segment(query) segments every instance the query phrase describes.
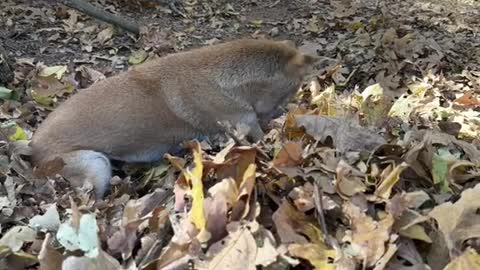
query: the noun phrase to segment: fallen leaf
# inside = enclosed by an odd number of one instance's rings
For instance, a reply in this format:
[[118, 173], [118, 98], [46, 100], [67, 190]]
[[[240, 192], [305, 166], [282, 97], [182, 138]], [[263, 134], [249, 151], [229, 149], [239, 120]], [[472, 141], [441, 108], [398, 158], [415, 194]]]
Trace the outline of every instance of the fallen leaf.
[[57, 79], [54, 75], [46, 77], [38, 77], [32, 81], [32, 85], [31, 92], [32, 97], [38, 104], [46, 106], [50, 106], [54, 102], [54, 98], [62, 95], [66, 93], [72, 93], [74, 89], [74, 86], [68, 82], [63, 82]]
[[480, 269], [480, 255], [472, 248], [468, 248], [463, 254], [456, 258], [451, 261], [443, 270], [455, 270]]
[[32, 229], [26, 226], [16, 226], [11, 228], [4, 234], [0, 240], [0, 246], [6, 246], [10, 248], [14, 252], [20, 251], [24, 243], [34, 242], [36, 236], [36, 232]]
[[227, 209], [227, 204], [223, 196], [217, 196], [212, 198], [206, 198], [204, 202], [205, 206], [206, 228], [209, 233], [210, 233], [211, 237], [210, 241], [215, 242], [221, 239], [227, 235], [226, 227], [228, 222], [227, 215], [228, 207]]
[[54, 77], [58, 80], [62, 79], [63, 76], [67, 70], [67, 66], [63, 66], [55, 66], [45, 67], [41, 68], [38, 74], [38, 76], [43, 77], [50, 77], [54, 75]]
[[239, 193], [238, 188], [234, 179], [230, 177], [229, 177], [217, 183], [208, 190], [208, 192], [212, 198], [219, 197], [223, 197], [230, 209], [233, 205], [237, 200], [238, 196]]
[[449, 166], [457, 159], [452, 155], [451, 155], [448, 149], [441, 148], [437, 150], [437, 153], [434, 153], [432, 161], [432, 175], [434, 183], [435, 184], [441, 187], [442, 191], [446, 192], [450, 192], [451, 190], [449, 186], [448, 178], [449, 170]]
[[193, 200], [192, 204], [191, 215], [191, 219], [193, 223], [200, 231], [204, 230], [206, 225], [206, 220], [204, 212], [204, 199], [202, 177], [203, 179], [203, 166], [201, 154], [201, 146], [197, 141], [193, 141], [190, 146], [192, 150], [194, 159], [193, 170], [185, 170], [185, 175], [187, 179], [190, 183], [192, 187], [191, 191]]
[[291, 255], [307, 260], [316, 268], [314, 269], [323, 270], [331, 270], [335, 269], [334, 265], [332, 262], [336, 255], [336, 251], [327, 249], [326, 246], [323, 246], [316, 244], [311, 243], [302, 245], [300, 244], [293, 244], [289, 245], [288, 249]]
[[423, 241], [427, 243], [431, 243], [433, 242], [431, 238], [427, 235], [423, 226], [416, 224], [413, 225], [399, 231], [400, 235], [410, 238], [410, 239], [419, 240]]
[[53, 204], [48, 207], [43, 215], [38, 215], [33, 217], [29, 222], [29, 226], [36, 229], [43, 229], [49, 231], [56, 231], [60, 225], [60, 218], [57, 209], [56, 204]]
[[250, 205], [249, 203], [251, 194], [253, 190], [255, 185], [256, 173], [256, 164], [250, 164], [247, 168], [244, 173], [243, 180], [240, 184], [239, 188], [239, 192], [236, 203], [232, 206], [231, 221], [237, 221], [247, 216], [250, 210]]
[[207, 269], [220, 269], [243, 270], [256, 270], [255, 262], [257, 253], [257, 246], [254, 238], [246, 226], [242, 226], [232, 232], [223, 240], [212, 245], [207, 252], [207, 256], [209, 259], [204, 262], [199, 262], [195, 267], [200, 270]]
[[389, 199], [393, 188], [400, 178], [400, 175], [404, 169], [405, 169], [409, 166], [404, 162], [401, 163], [401, 164], [397, 166], [383, 179], [382, 180], [380, 184], [377, 188], [375, 192], [375, 195], [385, 200]]
[[99, 254], [95, 258], [83, 257], [70, 256], [65, 259], [62, 264], [62, 270], [116, 270], [123, 269], [119, 263], [112, 257], [102, 250], [100, 250]]
[[67, 223], [61, 224], [59, 228], [56, 236], [59, 242], [68, 250], [73, 251], [77, 250], [81, 250], [85, 252], [87, 257], [94, 258], [98, 256], [99, 250], [99, 242], [97, 232], [97, 225], [96, 220], [94, 215], [90, 214], [85, 214], [80, 217], [80, 221], [78, 231], [71, 225]]
[[136, 65], [141, 63], [145, 61], [147, 59], [148, 55], [149, 54], [145, 51], [141, 49], [132, 52], [128, 59], [128, 63], [132, 65]]
[[367, 188], [364, 183], [365, 174], [359, 171], [348, 164], [343, 160], [338, 163], [336, 170], [336, 176], [335, 187], [340, 196], [344, 196], [351, 197], [359, 193], [365, 192]]
[[27, 135], [24, 130], [23, 128], [16, 124], [15, 125], [15, 129], [14, 133], [9, 136], [9, 140], [14, 142], [17, 141], [26, 140], [28, 139]]
[[62, 254], [55, 249], [52, 245], [52, 237], [50, 233], [48, 233], [43, 241], [41, 249], [38, 255], [38, 257], [40, 264], [40, 270], [54, 270], [61, 269], [62, 267], [63, 258]]
[[301, 169], [297, 167], [303, 163], [302, 151], [302, 147], [300, 142], [289, 141], [289, 142], [284, 143], [281, 149], [275, 157], [272, 162], [275, 167], [286, 174], [291, 177], [301, 174], [302, 173], [298, 171]]
[[468, 91], [462, 95], [462, 97], [456, 99], [455, 102], [462, 105], [469, 106], [480, 106], [480, 100], [476, 97], [474, 96], [474, 92], [472, 91]]
[[108, 26], [108, 27], [99, 32], [95, 40], [101, 44], [102, 45], [106, 42], [112, 38], [115, 31], [113, 26]]
[[331, 138], [335, 147], [339, 152], [354, 151], [360, 151], [364, 150], [369, 151], [373, 151], [379, 146], [387, 142], [380, 136], [368, 130], [353, 124], [344, 119], [336, 117], [332, 117], [309, 115], [303, 115], [301, 116], [296, 116], [296, 120], [299, 126], [303, 126], [306, 128], [306, 132], [312, 136], [317, 140], [324, 142], [329, 137]]
[[437, 221], [439, 228], [443, 235], [448, 246], [449, 250], [454, 250], [467, 239], [480, 237], [480, 218], [477, 213], [477, 209], [480, 208], [480, 200], [476, 199], [480, 197], [480, 184], [478, 184], [473, 188], [467, 189], [463, 191], [459, 200], [454, 203], [450, 202], [447, 202], [437, 206], [429, 213], [429, 216], [433, 218]]
[[168, 269], [167, 267], [175, 266], [178, 265], [183, 266], [187, 264], [190, 257], [188, 254], [189, 244], [179, 244], [173, 241], [171, 241], [164, 251], [156, 261], [156, 269]]
[[269, 231], [262, 227], [254, 235], [255, 240], [258, 246], [255, 263], [256, 266], [260, 265], [266, 267], [277, 261], [279, 254], [276, 248], [276, 242], [273, 234]]
[[7, 100], [11, 98], [12, 96], [13, 90], [11, 90], [5, 87], [1, 87], [0, 85], [0, 99], [5, 100]]
[[351, 230], [347, 231], [343, 241], [349, 241], [354, 255], [357, 259], [357, 263], [361, 263], [367, 266], [374, 266], [380, 258], [385, 254], [385, 244], [390, 240], [390, 233], [394, 220], [392, 215], [388, 214], [382, 219], [376, 221], [364, 213], [356, 206], [349, 202], [346, 202], [343, 207], [343, 211], [349, 219], [351, 224]]

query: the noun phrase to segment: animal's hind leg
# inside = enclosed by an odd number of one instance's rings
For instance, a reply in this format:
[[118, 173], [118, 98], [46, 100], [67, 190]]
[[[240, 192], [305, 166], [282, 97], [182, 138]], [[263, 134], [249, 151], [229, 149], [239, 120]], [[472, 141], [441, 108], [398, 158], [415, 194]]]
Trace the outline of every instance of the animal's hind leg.
[[112, 174], [112, 168], [109, 159], [104, 154], [90, 150], [79, 150], [63, 154], [61, 156], [65, 164], [62, 170], [61, 174], [75, 186], [80, 187], [84, 185], [85, 181], [90, 182], [93, 186], [97, 198], [102, 198], [108, 187]]

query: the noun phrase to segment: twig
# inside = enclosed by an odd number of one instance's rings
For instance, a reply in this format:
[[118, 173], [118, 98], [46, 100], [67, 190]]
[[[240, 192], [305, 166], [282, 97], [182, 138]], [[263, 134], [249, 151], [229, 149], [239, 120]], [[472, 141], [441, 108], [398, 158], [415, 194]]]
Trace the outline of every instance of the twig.
[[273, 8], [274, 7], [280, 3], [280, 0], [278, 0], [276, 1], [270, 5], [269, 4], [269, 8]]
[[64, 4], [69, 7], [75, 9], [88, 15], [99, 20], [112, 24], [128, 31], [135, 34], [140, 34], [140, 27], [135, 23], [131, 21], [108, 12], [93, 5], [83, 0], [63, 0]]
[[314, 201], [316, 206], [317, 214], [321, 228], [324, 234], [325, 241], [327, 245], [332, 246], [332, 242], [328, 233], [324, 214], [323, 197], [323, 192], [316, 182], [314, 182]]

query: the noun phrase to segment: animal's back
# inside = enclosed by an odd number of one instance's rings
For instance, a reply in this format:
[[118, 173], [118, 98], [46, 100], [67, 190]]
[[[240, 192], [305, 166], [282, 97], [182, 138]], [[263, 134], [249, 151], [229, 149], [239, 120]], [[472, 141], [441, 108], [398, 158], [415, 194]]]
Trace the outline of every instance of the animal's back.
[[[101, 152], [112, 158], [122, 158], [132, 147], [140, 151], [149, 151], [153, 143], [173, 143], [164, 139], [173, 137], [167, 135], [174, 132], [176, 122], [181, 120], [168, 110], [163, 98], [155, 85], [140, 85], [138, 79], [131, 79], [136, 74], [124, 73], [92, 85], [90, 88], [82, 90], [70, 98], [53, 111], [38, 128], [32, 139], [32, 146], [35, 160], [40, 160], [44, 157], [76, 150], [88, 149]], [[158, 130], [156, 125], [160, 120], [166, 128], [170, 125], [171, 129]], [[159, 137], [165, 138], [159, 141]]]
[[[187, 139], [191, 139], [201, 133], [213, 133], [218, 132], [216, 121], [235, 116], [244, 109], [250, 106], [249, 102], [256, 99], [257, 93], [234, 93], [239, 90], [252, 88], [255, 92], [259, 86], [248, 83], [268, 81], [297, 51], [287, 51], [280, 45], [271, 41], [249, 40], [236, 41], [175, 54], [149, 61], [128, 71], [96, 83], [89, 88], [81, 91], [71, 97], [52, 112], [36, 131], [32, 139], [34, 158], [37, 162], [60, 153], [86, 149], [101, 152], [112, 158], [128, 161], [149, 161], [160, 158], [169, 147]], [[242, 98], [246, 95], [251, 99]]]

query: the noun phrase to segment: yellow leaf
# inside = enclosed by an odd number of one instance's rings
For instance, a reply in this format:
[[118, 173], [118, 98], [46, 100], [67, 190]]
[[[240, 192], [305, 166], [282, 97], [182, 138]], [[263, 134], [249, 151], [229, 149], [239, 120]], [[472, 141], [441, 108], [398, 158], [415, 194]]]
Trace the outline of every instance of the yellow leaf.
[[129, 64], [134, 65], [140, 64], [146, 60], [148, 56], [148, 54], [145, 50], [139, 49], [141, 50], [133, 51], [131, 54], [128, 59]]
[[15, 130], [15, 132], [11, 135], [9, 137], [10, 140], [13, 141], [27, 140], [27, 134], [25, 132], [20, 126], [16, 125]]
[[424, 229], [421, 225], [417, 224], [415, 224], [411, 226], [400, 231], [400, 235], [407, 237], [411, 239], [420, 240], [428, 243], [432, 243], [432, 242], [431, 238], [427, 235]]
[[318, 95], [313, 97], [312, 100], [312, 104], [313, 104], [317, 105], [322, 115], [326, 115], [333, 116], [337, 115], [335, 103], [337, 103], [336, 100], [336, 91], [335, 86], [333, 83]]
[[261, 20], [251, 20], [250, 22], [253, 26], [257, 27], [261, 27], [263, 23], [263, 21]]
[[480, 269], [480, 257], [478, 253], [472, 248], [468, 248], [462, 255], [456, 258], [449, 263], [443, 270], [465, 270], [476, 269]]
[[326, 248], [326, 246], [321, 245], [317, 244], [309, 243], [304, 245], [298, 244], [292, 244], [288, 246], [289, 253], [296, 257], [302, 258], [308, 260], [316, 269], [321, 270], [334, 270], [334, 264], [329, 262], [329, 258], [333, 260], [336, 256], [336, 251], [331, 249]]
[[204, 213], [204, 199], [202, 178], [203, 174], [203, 166], [201, 152], [201, 146], [196, 140], [191, 143], [192, 152], [193, 150], [194, 165], [193, 170], [185, 170], [185, 176], [191, 184], [192, 188], [192, 200], [191, 219], [194, 225], [201, 231], [205, 229], [206, 221]]
[[64, 65], [60, 66], [61, 65], [57, 66], [46, 67], [40, 70], [38, 76], [43, 77], [50, 77], [51, 75], [55, 75], [55, 76], [59, 81], [63, 76], [64, 74], [67, 70], [67, 66]]
[[390, 197], [393, 186], [398, 182], [401, 172], [409, 166], [404, 162], [398, 166], [390, 172], [390, 173], [382, 182], [375, 192], [375, 195], [380, 197], [384, 199], [388, 199]]

